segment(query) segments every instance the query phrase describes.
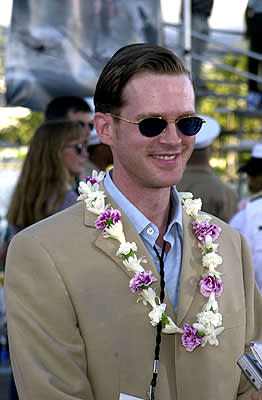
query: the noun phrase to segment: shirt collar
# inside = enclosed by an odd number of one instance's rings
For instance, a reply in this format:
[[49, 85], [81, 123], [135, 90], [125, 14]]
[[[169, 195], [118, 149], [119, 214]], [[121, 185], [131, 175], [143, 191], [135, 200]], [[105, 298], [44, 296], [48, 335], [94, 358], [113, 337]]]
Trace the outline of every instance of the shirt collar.
[[[138, 234], [141, 234], [144, 229], [150, 224], [152, 224], [150, 220], [144, 216], [126, 196], [117, 188], [112, 179], [110, 175], [110, 171], [108, 171], [106, 175], [104, 180], [104, 184], [105, 188], [109, 194], [119, 207], [124, 210], [126, 215], [136, 230]], [[177, 191], [175, 186], [172, 186], [171, 195], [171, 199], [174, 211], [172, 219], [167, 230], [167, 233], [176, 222], [179, 226], [180, 234], [182, 231], [182, 208], [179, 195]]]

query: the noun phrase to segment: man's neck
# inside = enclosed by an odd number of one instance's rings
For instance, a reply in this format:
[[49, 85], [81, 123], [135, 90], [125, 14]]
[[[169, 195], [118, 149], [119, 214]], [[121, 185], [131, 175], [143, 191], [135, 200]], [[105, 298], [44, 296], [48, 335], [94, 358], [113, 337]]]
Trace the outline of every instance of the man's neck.
[[[157, 245], [162, 248], [164, 240], [163, 238], [166, 232], [168, 224], [168, 219], [171, 205], [170, 192], [170, 187], [167, 193], [163, 196], [156, 197], [159, 195], [159, 188], [156, 193], [148, 193], [148, 197], [144, 194], [140, 196], [133, 198], [132, 193], [130, 197], [125, 193], [124, 193], [127, 198], [155, 225], [156, 225], [159, 231], [159, 235], [156, 241]], [[169, 249], [169, 244], [166, 248], [167, 252]]]
[[160, 236], [164, 235], [166, 229], [168, 217], [170, 202], [170, 198], [171, 188], [148, 188], [137, 185], [135, 188], [127, 183], [114, 178], [114, 176], [110, 175], [117, 187], [138, 210], [147, 218], [158, 227]]

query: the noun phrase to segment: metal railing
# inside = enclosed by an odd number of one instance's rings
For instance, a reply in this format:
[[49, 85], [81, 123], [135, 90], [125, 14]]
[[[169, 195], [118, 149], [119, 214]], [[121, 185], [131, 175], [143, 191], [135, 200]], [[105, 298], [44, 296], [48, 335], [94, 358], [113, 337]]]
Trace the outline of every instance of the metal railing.
[[[191, 36], [198, 39], [208, 42], [208, 55], [206, 54], [201, 55], [195, 52], [191, 48], [190, 55], [193, 59], [210, 64], [219, 69], [230, 72], [236, 75], [241, 79], [241, 78], [253, 80], [259, 83], [262, 83], [262, 78], [254, 74], [230, 66], [222, 62], [215, 61], [214, 58], [224, 57], [227, 54], [243, 55], [249, 57], [262, 61], [262, 54], [251, 51], [238, 46], [234, 46], [225, 42], [215, 38], [214, 35], [217, 34], [228, 36], [238, 36], [240, 40], [244, 40], [244, 35], [242, 31], [223, 30], [210, 28], [210, 34], [208, 35], [192, 30], [191, 32]], [[185, 51], [180, 41], [180, 37], [184, 30], [182, 24], [163, 23], [164, 35], [164, 44], [181, 55], [185, 55]], [[166, 27], [176, 32], [176, 41], [172, 44], [167, 37]], [[212, 49], [211, 45], [216, 45], [217, 47]], [[221, 50], [219, 52], [218, 46]], [[168, 36], [171, 36], [170, 32]]]

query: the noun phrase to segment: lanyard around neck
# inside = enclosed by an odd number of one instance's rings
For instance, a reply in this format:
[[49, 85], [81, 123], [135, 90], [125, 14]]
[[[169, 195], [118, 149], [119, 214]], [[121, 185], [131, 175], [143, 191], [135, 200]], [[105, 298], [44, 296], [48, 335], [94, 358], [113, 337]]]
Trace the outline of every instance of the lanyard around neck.
[[[161, 340], [162, 322], [160, 321], [157, 326], [156, 344], [155, 349], [155, 353], [153, 367], [153, 375], [150, 387], [149, 394], [149, 400], [155, 400], [155, 395], [156, 383], [158, 372], [159, 361], [160, 347]], [[159, 260], [160, 268], [160, 288], [161, 286], [160, 295], [160, 303], [163, 303], [165, 295], [165, 281], [164, 277], [165, 273], [164, 268], [164, 256], [167, 242], [164, 240], [160, 256], [154, 244], [153, 248]], [[172, 211], [172, 202], [170, 198], [170, 202], [168, 216], [166, 231], [167, 231], [171, 219]]]

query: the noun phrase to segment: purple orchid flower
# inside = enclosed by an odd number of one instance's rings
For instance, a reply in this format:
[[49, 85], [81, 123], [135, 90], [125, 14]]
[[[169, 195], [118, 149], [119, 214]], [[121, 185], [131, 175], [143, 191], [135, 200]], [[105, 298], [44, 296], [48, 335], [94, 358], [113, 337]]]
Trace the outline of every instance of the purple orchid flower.
[[94, 183], [98, 183], [99, 185], [100, 181], [96, 178], [91, 178], [90, 176], [86, 176], [85, 180], [86, 182], [86, 184], [89, 180], [91, 184], [94, 185]]
[[149, 286], [152, 282], [156, 282], [157, 280], [153, 275], [152, 271], [147, 271], [143, 272], [137, 272], [134, 277], [130, 280], [130, 282], [129, 286], [132, 292], [135, 293], [141, 288], [144, 288]]
[[105, 228], [109, 228], [110, 226], [114, 225], [121, 219], [121, 215], [119, 211], [117, 210], [111, 209], [109, 210], [103, 211], [97, 219], [95, 223], [96, 228], [101, 229], [99, 228], [104, 228], [103, 233], [107, 233], [105, 231]]
[[205, 275], [205, 276], [200, 282], [200, 292], [203, 296], [208, 297], [210, 296], [211, 292], [215, 292], [215, 297], [219, 297], [222, 293], [223, 291], [223, 287], [222, 282], [220, 279], [216, 279], [216, 278], [210, 275]]
[[200, 345], [203, 340], [203, 337], [197, 337], [198, 332], [197, 329], [192, 328], [190, 325], [186, 324], [183, 326], [184, 332], [181, 339], [182, 339], [182, 343], [186, 350], [190, 352], [192, 352], [196, 347]]
[[213, 241], [217, 239], [221, 230], [222, 229], [214, 224], [210, 224], [206, 221], [202, 221], [201, 223], [193, 222], [193, 230], [198, 240], [199, 240], [203, 243], [205, 243], [206, 236], [210, 235]]

